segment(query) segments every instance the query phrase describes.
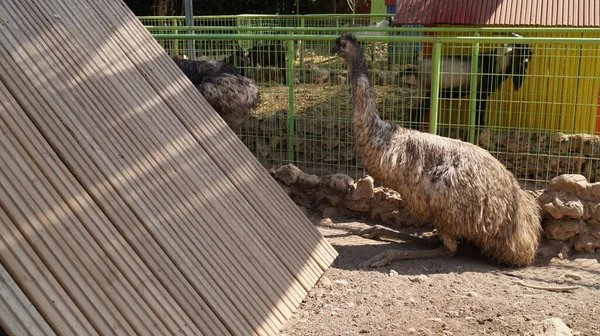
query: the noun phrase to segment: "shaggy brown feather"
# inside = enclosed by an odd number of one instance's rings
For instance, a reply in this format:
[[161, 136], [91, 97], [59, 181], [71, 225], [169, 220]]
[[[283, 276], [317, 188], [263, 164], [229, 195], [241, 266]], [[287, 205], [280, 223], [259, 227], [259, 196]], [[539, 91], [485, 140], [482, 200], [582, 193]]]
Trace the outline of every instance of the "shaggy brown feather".
[[253, 108], [256, 108], [260, 101], [260, 94], [257, 86], [252, 80], [241, 75], [237, 68], [231, 64], [224, 62], [183, 60], [184, 59], [173, 58], [175, 63], [197, 88], [209, 103], [230, 126], [235, 126], [246, 120]]
[[457, 240], [470, 241], [480, 248], [483, 254], [494, 261], [513, 266], [526, 266], [533, 262], [541, 235], [540, 212], [536, 201], [530, 194], [522, 190], [514, 176], [497, 160], [485, 150], [469, 143], [420, 132], [384, 122], [379, 117], [365, 70], [364, 56], [354, 36], [344, 35], [337, 39], [333, 50], [348, 62], [353, 108], [353, 128], [356, 139], [356, 149], [363, 165], [371, 175], [385, 186], [399, 192], [405, 200], [407, 210], [417, 217], [430, 221], [437, 230], [445, 246], [455, 253]]

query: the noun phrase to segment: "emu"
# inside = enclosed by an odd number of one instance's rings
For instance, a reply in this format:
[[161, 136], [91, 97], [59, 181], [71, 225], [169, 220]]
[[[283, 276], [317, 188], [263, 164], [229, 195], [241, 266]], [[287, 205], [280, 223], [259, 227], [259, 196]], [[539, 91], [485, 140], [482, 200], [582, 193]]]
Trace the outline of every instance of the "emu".
[[[459, 239], [473, 243], [491, 260], [511, 266], [525, 266], [531, 264], [534, 259], [541, 235], [540, 209], [532, 195], [521, 189], [515, 177], [496, 159], [487, 151], [472, 144], [410, 129], [385, 122], [379, 117], [366, 71], [365, 58], [354, 35], [345, 34], [336, 40], [332, 51], [336, 53], [348, 63], [353, 115], [353, 131], [356, 139], [356, 150], [365, 169], [384, 186], [400, 192], [405, 201], [406, 209], [417, 218], [430, 222], [437, 230], [443, 245], [434, 250], [418, 251], [388, 250], [358, 265], [375, 267], [382, 266], [398, 259], [427, 258], [454, 255]], [[359, 233], [377, 235], [380, 227], [373, 227]]]
[[204, 61], [195, 61], [176, 58], [172, 58], [175, 63], [190, 80], [192, 83], [205, 98], [208, 102], [231, 127], [237, 126], [245, 120], [250, 115], [251, 109], [256, 108], [260, 101], [260, 94], [257, 86], [252, 80], [241, 75], [236, 67], [226, 62]]
[[[478, 63], [476, 103], [476, 126], [483, 126], [488, 97], [493, 94], [510, 75], [516, 92], [523, 84], [523, 76], [526, 72], [532, 53], [529, 44], [512, 44], [497, 48], [491, 52], [478, 55]], [[471, 72], [472, 59], [470, 55], [460, 55], [456, 56], [442, 56], [441, 60], [440, 91], [440, 98], [458, 98], [470, 94]], [[433, 63], [432, 58], [420, 60], [419, 65], [406, 69], [401, 75], [414, 75], [416, 79], [416, 86], [421, 97], [416, 107], [412, 111], [412, 121], [418, 126], [422, 121], [424, 112], [430, 108], [431, 88], [431, 74]], [[513, 33], [514, 37], [521, 37], [520, 35]]]

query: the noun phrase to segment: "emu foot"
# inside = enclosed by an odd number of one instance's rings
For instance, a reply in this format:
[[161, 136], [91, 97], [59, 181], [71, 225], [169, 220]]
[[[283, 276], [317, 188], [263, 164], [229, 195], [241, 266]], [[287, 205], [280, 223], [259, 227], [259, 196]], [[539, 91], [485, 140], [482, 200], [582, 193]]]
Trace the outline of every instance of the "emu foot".
[[389, 264], [396, 260], [422, 259], [429, 258], [450, 257], [454, 256], [454, 253], [444, 246], [441, 246], [433, 250], [410, 250], [406, 251], [390, 249], [378, 254], [371, 258], [363, 262], [358, 265], [359, 268], [372, 267], [381, 267]]
[[381, 225], [375, 225], [368, 228], [352, 230], [350, 232], [355, 235], [358, 235], [364, 238], [371, 239], [379, 239], [383, 238], [414, 242], [431, 248], [439, 246], [441, 242], [438, 240], [431, 240], [418, 237], [405, 233], [400, 232]]

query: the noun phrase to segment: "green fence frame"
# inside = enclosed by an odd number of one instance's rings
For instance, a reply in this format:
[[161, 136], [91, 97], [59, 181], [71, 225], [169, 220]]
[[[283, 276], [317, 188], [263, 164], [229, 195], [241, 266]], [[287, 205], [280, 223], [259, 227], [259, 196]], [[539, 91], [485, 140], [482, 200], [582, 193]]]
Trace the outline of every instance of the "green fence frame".
[[[271, 40], [284, 42], [287, 47], [287, 59], [286, 74], [289, 79], [293, 78], [296, 71], [294, 41], [317, 41], [329, 44], [343, 32], [357, 33], [366, 32], [386, 33], [390, 35], [379, 35], [357, 36], [358, 41], [390, 43], [398, 42], [421, 43], [431, 43], [433, 47], [433, 65], [429, 133], [438, 134], [438, 94], [442, 45], [458, 43], [472, 45], [472, 56], [478, 55], [480, 44], [518, 43], [537, 44], [549, 44], [554, 46], [567, 45], [587, 45], [597, 47], [600, 43], [600, 38], [521, 37], [503, 36], [499, 34], [516, 33], [524, 35], [539, 33], [569, 33], [596, 34], [600, 37], [600, 28], [581, 28], [559, 27], [544, 28], [496, 27], [463, 28], [451, 27], [423, 28], [409, 28], [339, 27], [339, 19], [333, 27], [303, 27], [308, 16], [265, 16], [270, 18], [297, 20], [300, 26], [292, 27], [232, 27], [246, 33], [228, 34], [217, 33], [232, 30], [231, 26], [214, 26], [186, 27], [186, 31], [198, 32], [194, 34], [179, 34], [180, 26], [175, 24], [172, 17], [158, 17], [163, 20], [172, 19], [173, 26], [146, 26], [157, 40], [169, 40], [173, 41], [186, 40], [228, 40], [251, 41]], [[295, 123], [294, 80], [288, 80], [287, 147], [287, 160], [294, 163], [294, 127]], [[468, 132], [468, 142], [477, 143], [475, 122], [476, 108], [474, 94], [477, 89], [476, 81], [471, 81]], [[432, 33], [460, 33], [465, 36], [403, 36], [390, 34], [407, 32]], [[349, 16], [339, 15], [326, 15], [322, 16], [310, 16], [315, 18], [332, 19], [342, 18], [348, 20]], [[476, 76], [477, 62], [473, 62], [471, 72], [474, 79]], [[240, 16], [219, 16], [214, 18], [240, 19]], [[593, 150], [591, 159], [598, 160], [599, 153]], [[242, 16], [242, 19], [257, 18], [264, 18], [264, 16]], [[367, 16], [373, 20], [377, 18], [386, 17], [386, 15]], [[491, 33], [499, 36], [480, 36]]]

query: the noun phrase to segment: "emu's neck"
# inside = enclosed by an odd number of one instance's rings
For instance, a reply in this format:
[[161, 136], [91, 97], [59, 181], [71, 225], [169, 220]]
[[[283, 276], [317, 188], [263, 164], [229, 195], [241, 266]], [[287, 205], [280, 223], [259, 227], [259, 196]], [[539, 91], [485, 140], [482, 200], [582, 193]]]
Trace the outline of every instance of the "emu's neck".
[[356, 149], [365, 167], [369, 170], [375, 169], [374, 164], [380, 165], [371, 159], [375, 153], [383, 153], [388, 146], [391, 136], [395, 129], [395, 126], [385, 122], [380, 118], [374, 101], [371, 87], [366, 72], [366, 66], [363, 54], [359, 51], [354, 60], [349, 60], [349, 79], [351, 87], [351, 99], [353, 107], [353, 128], [356, 139]]

